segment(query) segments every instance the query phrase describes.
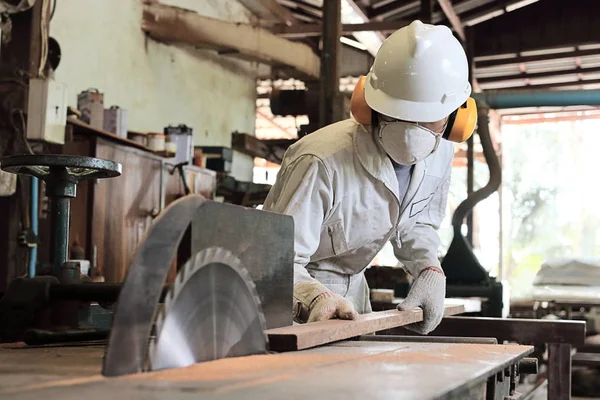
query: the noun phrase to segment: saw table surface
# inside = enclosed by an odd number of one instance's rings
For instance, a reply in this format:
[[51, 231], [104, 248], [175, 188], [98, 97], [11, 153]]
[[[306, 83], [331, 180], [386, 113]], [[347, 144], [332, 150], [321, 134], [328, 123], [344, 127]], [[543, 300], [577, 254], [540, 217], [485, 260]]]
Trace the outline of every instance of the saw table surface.
[[487, 377], [503, 370], [505, 366], [530, 354], [533, 350], [531, 346], [396, 342], [345, 341], [308, 350], [285, 353], [225, 359], [198, 364], [184, 368], [112, 378], [100, 377], [103, 350], [102, 346], [74, 347], [25, 348], [4, 345], [0, 347], [0, 398], [19, 400], [68, 400], [165, 399], [263, 399], [300, 398], [355, 399], [374, 398], [429, 399], [462, 398], [466, 391], [480, 391], [484, 388]]

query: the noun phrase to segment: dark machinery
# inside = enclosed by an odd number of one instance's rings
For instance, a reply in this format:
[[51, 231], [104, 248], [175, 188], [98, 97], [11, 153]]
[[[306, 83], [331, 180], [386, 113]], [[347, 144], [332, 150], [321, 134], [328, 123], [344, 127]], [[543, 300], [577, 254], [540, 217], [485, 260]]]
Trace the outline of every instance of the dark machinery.
[[[112, 161], [87, 157], [60, 155], [21, 155], [6, 157], [1, 160], [1, 168], [5, 171], [13, 173], [31, 175], [44, 181], [46, 185], [46, 194], [51, 202], [51, 221], [53, 229], [51, 237], [51, 253], [52, 269], [49, 275], [15, 279], [9, 286], [5, 295], [0, 301], [0, 342], [7, 341], [23, 340], [28, 328], [43, 328], [60, 327], [64, 329], [78, 329], [81, 313], [88, 315], [89, 308], [81, 309], [79, 302], [69, 298], [80, 292], [78, 286], [81, 282], [81, 269], [78, 263], [68, 261], [69, 226], [70, 218], [70, 199], [75, 197], [77, 185], [80, 181], [117, 177], [121, 175], [122, 166]], [[34, 332], [30, 332], [30, 336], [35, 338], [39, 336]]]
[[[293, 225], [291, 217], [204, 200], [200, 195], [186, 196], [173, 203], [163, 211], [137, 250], [126, 282], [138, 282], [131, 274], [140, 273], [145, 291], [133, 290], [128, 292], [124, 284], [87, 282], [78, 264], [67, 260], [69, 221], [69, 199], [75, 196], [76, 183], [84, 179], [106, 178], [121, 175], [121, 166], [114, 162], [84, 157], [46, 155], [8, 157], [0, 161], [2, 169], [12, 172], [34, 175], [45, 181], [47, 194], [52, 200], [53, 236], [53, 269], [50, 275], [14, 279], [0, 302], [0, 342], [24, 341], [28, 344], [41, 344], [106, 339], [114, 323], [113, 305], [125, 295], [125, 300], [118, 303], [133, 307], [141, 301], [144, 305], [162, 303], [173, 297], [172, 292], [185, 294], [178, 284], [166, 284], [166, 269], [178, 255], [182, 241], [188, 240], [186, 261], [204, 250], [213, 256], [208, 266], [221, 263], [229, 265], [231, 259], [239, 260], [244, 265], [251, 266], [248, 281], [252, 281], [261, 303], [267, 328], [292, 324], [289, 311], [292, 295]], [[197, 268], [202, 274], [211, 273], [211, 268]], [[155, 267], [159, 269], [164, 276], [152, 272]], [[153, 292], [152, 300], [148, 298], [151, 284]], [[214, 254], [209, 250], [215, 248], [222, 249]], [[257, 243], [269, 243], [269, 246], [256, 246]], [[284, 294], [290, 302], [280, 301]], [[207, 297], [215, 294], [205, 290]], [[137, 312], [133, 318], [142, 318]]]

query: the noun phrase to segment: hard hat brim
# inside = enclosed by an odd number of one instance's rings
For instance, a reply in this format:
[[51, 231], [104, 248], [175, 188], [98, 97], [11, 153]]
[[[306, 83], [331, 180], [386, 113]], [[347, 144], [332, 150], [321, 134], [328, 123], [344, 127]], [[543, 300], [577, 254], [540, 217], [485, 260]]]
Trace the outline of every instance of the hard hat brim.
[[465, 102], [469, 98], [471, 91], [470, 84], [468, 84], [468, 90], [456, 97], [453, 101], [444, 103], [440, 102], [434, 102], [430, 103], [409, 101], [392, 97], [381, 90], [377, 90], [371, 86], [368, 77], [365, 84], [365, 100], [370, 108], [382, 114], [392, 118], [406, 121], [419, 122], [436, 122], [442, 120], [448, 116]]

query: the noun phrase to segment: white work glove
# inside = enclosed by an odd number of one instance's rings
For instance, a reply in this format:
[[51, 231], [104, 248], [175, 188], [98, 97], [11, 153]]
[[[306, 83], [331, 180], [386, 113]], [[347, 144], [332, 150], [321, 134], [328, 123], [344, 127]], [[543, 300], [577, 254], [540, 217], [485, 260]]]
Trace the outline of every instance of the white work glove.
[[407, 311], [420, 307], [423, 311], [423, 321], [405, 326], [403, 327], [420, 334], [427, 334], [434, 330], [440, 323], [444, 315], [444, 302], [446, 290], [445, 282], [446, 278], [441, 269], [432, 267], [428, 267], [421, 272], [414, 282], [405, 300], [397, 306], [398, 310]]
[[294, 285], [294, 319], [298, 322], [313, 322], [334, 319], [345, 319], [349, 320], [356, 319], [358, 315], [354, 308], [353, 304], [342, 296], [331, 291], [317, 281], [313, 282], [300, 282]]

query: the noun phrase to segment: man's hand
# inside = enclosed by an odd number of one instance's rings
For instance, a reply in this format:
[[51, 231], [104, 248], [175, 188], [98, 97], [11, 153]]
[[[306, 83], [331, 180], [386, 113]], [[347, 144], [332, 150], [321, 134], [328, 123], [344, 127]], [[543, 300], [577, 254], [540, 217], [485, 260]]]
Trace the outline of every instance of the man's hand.
[[422, 271], [413, 284], [406, 299], [397, 306], [398, 310], [405, 311], [411, 310], [417, 307], [421, 307], [423, 311], [423, 321], [405, 326], [408, 329], [421, 334], [427, 334], [434, 330], [442, 320], [444, 313], [444, 302], [446, 290], [445, 281], [445, 276], [440, 268], [428, 267]]
[[294, 285], [294, 320], [298, 322], [314, 322], [338, 318], [341, 319], [355, 319], [358, 315], [352, 303], [339, 294], [333, 292], [317, 281], [301, 282]]
[[358, 314], [355, 310], [352, 303], [340, 295], [329, 291], [317, 296], [309, 309], [309, 316], [307, 323], [338, 318], [341, 319], [352, 320], [357, 318]]

